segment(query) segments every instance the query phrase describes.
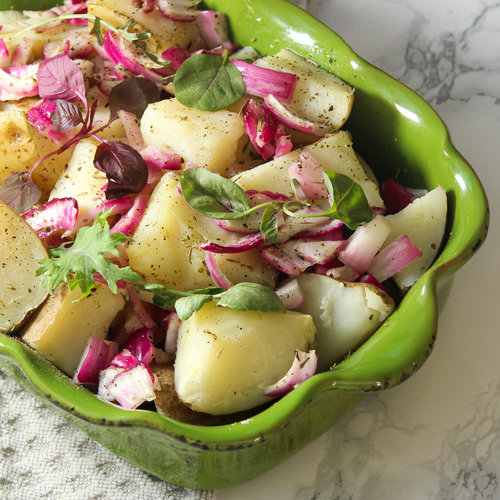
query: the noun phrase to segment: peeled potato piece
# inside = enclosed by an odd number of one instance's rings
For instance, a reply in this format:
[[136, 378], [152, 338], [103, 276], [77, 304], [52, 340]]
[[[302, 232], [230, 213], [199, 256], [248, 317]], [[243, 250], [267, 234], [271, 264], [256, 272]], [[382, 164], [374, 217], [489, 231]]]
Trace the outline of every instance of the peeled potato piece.
[[391, 297], [377, 287], [368, 284], [343, 282], [323, 275], [309, 273], [305, 273], [296, 278], [306, 297], [305, 303], [296, 310], [312, 316], [317, 329], [315, 341], [318, 358], [318, 369], [323, 370], [327, 369], [357, 347], [373, 333], [389, 315], [394, 308], [394, 303]]
[[37, 308], [44, 300], [48, 294], [47, 289], [42, 284], [43, 276], [35, 276], [35, 271], [38, 266], [38, 260], [49, 257], [40, 239], [27, 223], [4, 203], [0, 201], [0, 232], [2, 236], [0, 247], [0, 274], [1, 278], [0, 297], [0, 332], [10, 332], [20, 325], [28, 313]]
[[422, 253], [422, 256], [404, 268], [392, 277], [400, 288], [407, 289], [430, 267], [440, 247], [446, 225], [447, 203], [446, 192], [442, 186], [438, 186], [424, 196], [415, 200], [398, 213], [386, 216], [387, 220], [392, 224], [392, 230], [384, 244], [384, 247], [403, 235], [407, 235]]
[[71, 291], [66, 283], [62, 283], [38, 311], [21, 335], [22, 340], [45, 356], [57, 367], [71, 377], [78, 365], [89, 338], [93, 336], [105, 338], [112, 321], [123, 307], [125, 302], [121, 294], [113, 294], [107, 286], [98, 284], [88, 297], [80, 300], [81, 292], [79, 288]]
[[241, 311], [217, 306], [214, 302], [208, 302], [187, 320], [183, 321], [180, 326], [175, 365], [175, 388], [180, 400], [195, 410], [215, 415], [229, 414], [249, 409], [269, 401], [269, 397], [264, 396], [264, 388], [279, 381], [288, 371], [293, 361], [295, 349], [306, 351], [311, 348], [314, 338], [315, 329], [311, 316], [289, 311], [285, 314], [273, 312]]

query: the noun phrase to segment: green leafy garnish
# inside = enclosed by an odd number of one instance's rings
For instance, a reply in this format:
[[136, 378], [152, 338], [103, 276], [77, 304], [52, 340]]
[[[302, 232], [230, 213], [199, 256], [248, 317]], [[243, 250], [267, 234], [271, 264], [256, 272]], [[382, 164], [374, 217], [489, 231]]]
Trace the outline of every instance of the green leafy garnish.
[[277, 243], [278, 226], [276, 216], [279, 209], [291, 217], [303, 217], [307, 218], [322, 217], [327, 217], [340, 220], [353, 230], [361, 224], [372, 220], [372, 212], [363, 190], [360, 185], [345, 175], [330, 171], [324, 172], [324, 180], [332, 201], [330, 208], [323, 212], [317, 213], [299, 213], [292, 208], [301, 208], [308, 203], [299, 200], [285, 201], [270, 201], [251, 207], [247, 196], [243, 189], [231, 180], [202, 168], [193, 168], [185, 171], [180, 178], [182, 193], [188, 205], [199, 213], [211, 218], [226, 220], [242, 219], [259, 210], [263, 210], [260, 226], [260, 230], [269, 242]]
[[36, 271], [36, 275], [44, 275], [42, 285], [48, 287], [51, 294], [62, 282], [67, 282], [71, 290], [80, 287], [82, 294], [80, 299], [86, 298], [95, 286], [94, 273], [99, 273], [106, 281], [111, 291], [117, 293], [117, 281], [137, 282], [142, 281], [141, 276], [133, 271], [128, 267], [119, 267], [103, 255], [107, 253], [119, 257], [118, 245], [131, 239], [122, 233], [110, 234], [109, 225], [107, 219], [111, 211], [99, 214], [92, 225], [80, 228], [73, 243], [64, 243], [58, 248], [49, 249], [50, 258], [39, 260], [40, 267]]
[[261, 219], [260, 226], [260, 232], [265, 236], [266, 240], [273, 244], [277, 243], [278, 231], [278, 222], [276, 216], [278, 211], [273, 207], [267, 207], [264, 211]]
[[220, 219], [236, 219], [240, 218], [251, 208], [248, 198], [242, 188], [232, 181], [228, 179], [202, 168], [193, 168], [185, 171], [180, 178], [180, 183], [183, 195], [187, 203], [196, 211], [211, 218]]
[[218, 111], [234, 103], [244, 95], [245, 87], [241, 73], [229, 60], [227, 56], [219, 56], [211, 54], [198, 54], [188, 58], [176, 72], [174, 81], [175, 93], [177, 100], [186, 106], [205, 111]]
[[220, 287], [210, 287], [186, 292], [169, 289], [159, 284], [140, 284], [136, 285], [138, 289], [153, 292], [153, 303], [164, 308], [170, 309], [175, 306], [176, 312], [181, 320], [188, 319], [192, 314], [200, 309], [206, 303], [213, 300], [218, 300], [218, 305], [244, 311], [251, 310], [266, 312], [270, 311], [284, 313], [286, 310], [281, 300], [275, 292], [269, 288], [259, 284], [243, 282], [235, 285], [227, 290]]
[[269, 288], [256, 283], [246, 282], [235, 284], [235, 285], [219, 295], [219, 300], [218, 305], [228, 307], [242, 311], [251, 310], [256, 311], [285, 313], [286, 311], [284, 304], [276, 293]]
[[332, 201], [332, 206], [324, 214], [324, 215], [341, 220], [352, 230], [356, 229], [359, 225], [372, 219], [372, 212], [361, 186], [345, 175], [337, 173], [333, 171], [325, 171], [324, 176], [324, 180]]

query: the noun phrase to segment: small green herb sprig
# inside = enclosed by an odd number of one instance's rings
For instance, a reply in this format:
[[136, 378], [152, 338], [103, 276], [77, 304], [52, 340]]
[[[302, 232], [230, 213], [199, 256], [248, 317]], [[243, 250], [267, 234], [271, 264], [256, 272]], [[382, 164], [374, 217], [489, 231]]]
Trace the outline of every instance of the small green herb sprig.
[[341, 220], [348, 227], [353, 230], [363, 223], [371, 220], [372, 212], [361, 186], [345, 175], [330, 171], [324, 172], [324, 181], [331, 199], [331, 206], [325, 211], [318, 213], [300, 213], [295, 209], [303, 207], [305, 203], [297, 200], [287, 201], [270, 201], [252, 207], [246, 193], [241, 187], [231, 180], [201, 168], [187, 169], [180, 178], [180, 183], [184, 199], [197, 212], [213, 219], [230, 220], [242, 219], [259, 210], [263, 210], [260, 226], [260, 230], [269, 242], [277, 243], [278, 225], [276, 214], [280, 209], [289, 216], [310, 218], [319, 217], [327, 217]]

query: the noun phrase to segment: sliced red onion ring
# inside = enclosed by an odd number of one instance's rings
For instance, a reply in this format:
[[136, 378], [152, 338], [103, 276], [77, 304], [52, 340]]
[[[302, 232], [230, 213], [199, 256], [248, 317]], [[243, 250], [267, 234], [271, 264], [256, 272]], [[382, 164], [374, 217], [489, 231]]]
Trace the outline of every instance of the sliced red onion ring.
[[274, 96], [274, 98], [286, 103], [291, 103], [297, 80], [297, 77], [291, 73], [276, 71], [261, 67], [239, 60], [232, 59], [231, 61], [242, 74], [247, 94], [264, 98], [270, 95]]
[[327, 275], [328, 271], [329, 271], [334, 268], [345, 267], [338, 259], [333, 259], [324, 264], [318, 264], [314, 266], [314, 273], [316, 274], [320, 274]]
[[125, 348], [143, 364], [148, 365], [152, 362], [155, 356], [155, 348], [152, 341], [153, 335], [153, 330], [149, 328], [142, 328], [131, 334]]
[[108, 341], [96, 336], [90, 338], [85, 349], [78, 367], [75, 372], [73, 379], [77, 384], [89, 384], [98, 385], [99, 381], [99, 372], [109, 367], [111, 361], [118, 353], [118, 344], [112, 341]]
[[169, 62], [170, 66], [175, 70], [178, 70], [185, 60], [190, 56], [184, 47], [176, 46], [172, 46], [164, 51], [161, 55], [164, 60]]
[[327, 192], [323, 177], [324, 170], [316, 159], [309, 152], [301, 152], [297, 162], [292, 162], [288, 169], [288, 174], [291, 179], [296, 179], [299, 183], [306, 197], [306, 198], [315, 200], [324, 198], [327, 196]]
[[250, 250], [257, 247], [265, 241], [265, 236], [261, 233], [257, 233], [255, 234], [249, 235], [242, 238], [236, 242], [232, 244], [223, 244], [212, 242], [205, 243], [199, 246], [200, 249], [210, 252], [217, 253], [239, 253]]
[[385, 292], [390, 295], [388, 288], [381, 284], [373, 275], [369, 274], [365, 274], [359, 278], [359, 282], [373, 285], [377, 287]]
[[390, 233], [392, 228], [392, 224], [382, 216], [378, 215], [369, 222], [358, 227], [352, 235], [348, 238], [346, 247], [342, 251], [339, 256], [339, 260], [356, 271], [360, 276], [369, 268], [370, 264]]
[[38, 235], [42, 239], [46, 238], [55, 231], [64, 230], [68, 231], [73, 229], [77, 219], [78, 213], [78, 203], [76, 199], [72, 198], [55, 198], [40, 206], [32, 209], [21, 215], [24, 219]]
[[132, 4], [136, 7], [139, 8], [142, 13], [149, 13], [153, 11], [155, 7], [155, 0], [132, 0]]
[[177, 346], [177, 342], [180, 325], [180, 320], [178, 316], [175, 311], [170, 313], [167, 319], [167, 330], [165, 340], [164, 351], [171, 356], [175, 357]]
[[306, 240], [290, 240], [283, 245], [282, 248], [289, 249], [295, 251], [299, 257], [301, 257], [312, 264], [325, 264], [338, 255], [339, 252], [345, 244], [345, 240], [336, 241]]
[[172, 21], [183, 22], [191, 22], [196, 20], [197, 16], [196, 6], [199, 4], [201, 0], [177, 0], [173, 1], [167, 0], [156, 0], [156, 4], [161, 14], [166, 18]]
[[33, 55], [33, 51], [34, 41], [30, 38], [24, 37], [18, 45], [14, 51], [12, 58], [12, 66], [20, 66], [28, 64]]
[[129, 351], [124, 349], [120, 352], [111, 360], [110, 365], [111, 366], [123, 369], [124, 370], [128, 370], [133, 368], [141, 364], [138, 358]]
[[208, 270], [212, 278], [217, 285], [222, 287], [227, 290], [233, 285], [226, 276], [222, 272], [218, 266], [214, 257], [213, 253], [207, 251], [205, 261]]
[[3, 38], [0, 38], [0, 68], [4, 68], [10, 65], [11, 63], [11, 56]]
[[316, 122], [309, 121], [294, 114], [273, 95], [268, 95], [264, 97], [264, 103], [278, 121], [286, 126], [298, 131], [311, 135], [321, 136], [325, 135], [325, 128], [323, 124]]
[[290, 369], [284, 377], [276, 383], [270, 386], [264, 388], [264, 396], [273, 397], [283, 396], [314, 375], [317, 369], [317, 359], [316, 352], [313, 350], [306, 352], [296, 350], [294, 360]]
[[297, 280], [293, 279], [285, 283], [276, 289], [275, 292], [280, 298], [285, 306], [286, 309], [294, 309], [301, 306], [305, 301], [305, 296]]
[[127, 139], [128, 145], [139, 151], [146, 147], [143, 138], [139, 125], [139, 121], [136, 115], [133, 113], [122, 110], [119, 110], [117, 114], [119, 118], [123, 125]]
[[411, 193], [403, 186], [393, 179], [389, 178], [383, 183], [382, 195], [385, 206], [387, 210], [386, 213], [391, 214], [397, 213], [411, 203], [417, 197]]
[[39, 66], [37, 62], [32, 64], [28, 64], [17, 66], [11, 66], [3, 69], [8, 73], [14, 77], [22, 79], [27, 78], [34, 78], [37, 74]]
[[381, 283], [417, 259], [422, 256], [422, 252], [405, 234], [394, 241], [378, 253], [373, 260], [367, 271], [374, 276]]
[[221, 14], [212, 10], [205, 10], [201, 11], [197, 11], [198, 23], [201, 33], [206, 45], [210, 49], [220, 46], [223, 42], [228, 41], [227, 32], [227, 24], [224, 15]]
[[32, 97], [38, 95], [38, 88], [36, 80], [32, 77], [20, 78], [11, 75], [3, 69], [0, 69], [0, 101], [13, 100], [18, 100], [24, 97]]
[[290, 276], [298, 276], [303, 273], [306, 269], [312, 265], [312, 263], [307, 261], [292, 250], [274, 246], [261, 247], [259, 251], [261, 256], [266, 262], [280, 271]]
[[137, 195], [132, 206], [113, 226], [110, 231], [112, 234], [120, 232], [128, 236], [133, 233], [139, 224], [142, 218], [149, 200], [150, 192], [144, 190]]
[[328, 270], [327, 270], [325, 274], [330, 277], [340, 280], [350, 282], [356, 282], [360, 275], [358, 272], [346, 265], [337, 266], [333, 267], [333, 266]]
[[275, 150], [274, 157], [277, 158], [286, 154], [290, 152], [293, 148], [293, 143], [289, 135], [287, 135], [282, 125], [279, 125], [275, 135]]
[[177, 153], [171, 149], [164, 146], [156, 146], [150, 145], [139, 151], [149, 169], [162, 170], [179, 170], [182, 166], [182, 157]]
[[109, 394], [123, 407], [129, 409], [135, 409], [146, 401], [151, 401], [155, 399], [154, 384], [149, 371], [146, 366], [141, 364], [131, 369], [122, 371], [115, 376], [105, 387]]
[[112, 31], [107, 31], [103, 38], [103, 46], [108, 57], [117, 64], [122, 64], [133, 73], [137, 75], [141, 75], [151, 80], [156, 83], [160, 84], [164, 81], [162, 76], [147, 68], [137, 60], [138, 55], [134, 53], [134, 49], [132, 45], [121, 37], [116, 36]]
[[334, 241], [343, 239], [343, 234], [342, 229], [343, 225], [344, 225], [342, 221], [335, 219], [329, 219], [329, 221], [323, 224], [314, 226], [299, 233], [296, 237], [301, 238], [306, 238], [320, 240], [325, 241], [327, 240]]

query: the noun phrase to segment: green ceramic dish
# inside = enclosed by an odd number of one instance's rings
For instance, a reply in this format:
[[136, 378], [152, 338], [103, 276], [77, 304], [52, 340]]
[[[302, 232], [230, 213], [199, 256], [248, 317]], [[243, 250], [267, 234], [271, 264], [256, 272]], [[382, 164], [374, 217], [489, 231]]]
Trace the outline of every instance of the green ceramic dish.
[[[451, 143], [446, 127], [436, 113], [415, 93], [359, 57], [331, 30], [304, 12], [283, 0], [205, 0], [205, 6], [228, 14], [234, 40], [241, 45], [253, 45], [263, 54], [273, 53], [285, 46], [331, 70], [356, 88], [355, 103], [347, 128], [352, 132], [357, 148], [382, 179], [399, 171], [402, 182], [411, 186], [432, 188], [439, 184], [445, 187], [450, 201], [446, 241], [437, 261], [414, 286], [391, 317], [367, 342], [333, 370], [315, 376], [267, 409], [244, 421], [224, 426], [208, 427], [183, 424], [149, 411], [127, 411], [102, 402], [90, 393], [77, 387], [40, 356], [13, 338], [0, 334], [0, 368], [11, 375], [48, 404], [109, 449], [156, 476], [174, 483], [194, 488], [221, 488], [240, 483], [255, 477], [281, 462], [326, 430], [368, 392], [397, 385], [420, 367], [430, 353], [436, 335], [438, 314], [438, 290], [478, 249], [486, 235], [488, 218], [487, 201], [480, 182], [471, 168]], [[0, 8], [13, 4], [0, 1]]]

